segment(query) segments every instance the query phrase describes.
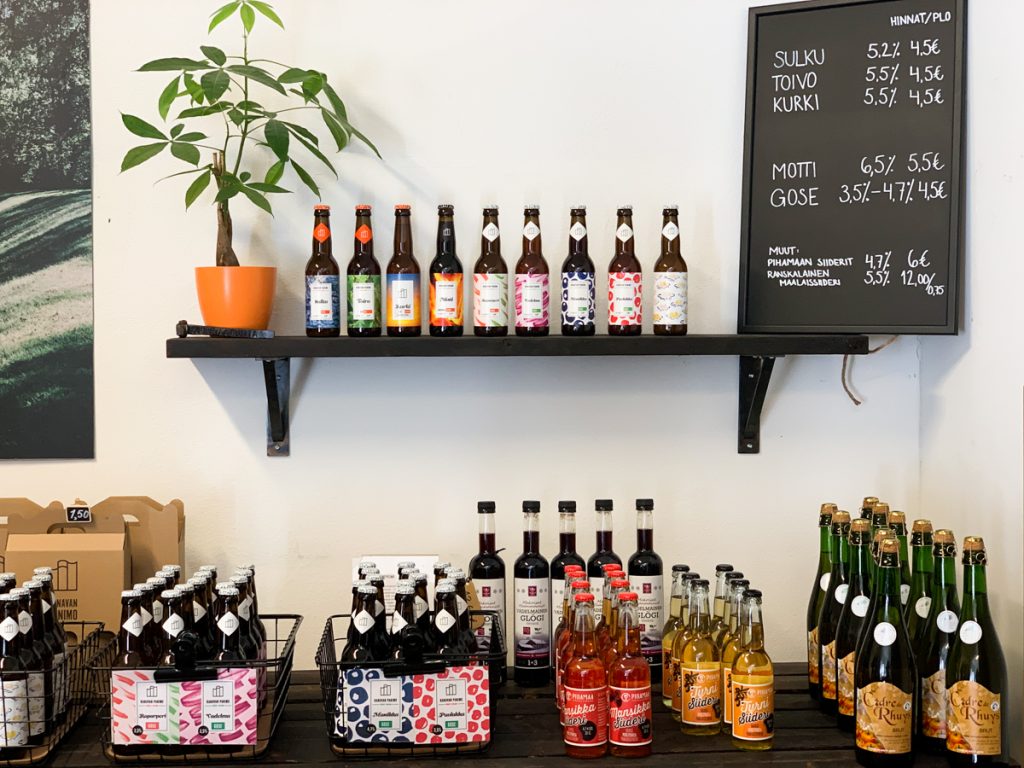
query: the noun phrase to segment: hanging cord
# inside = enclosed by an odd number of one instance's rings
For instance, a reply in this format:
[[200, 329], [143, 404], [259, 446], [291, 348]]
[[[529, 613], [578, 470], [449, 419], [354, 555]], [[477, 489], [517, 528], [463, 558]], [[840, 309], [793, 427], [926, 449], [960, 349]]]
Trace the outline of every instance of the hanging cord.
[[[856, 407], [864, 404], [853, 392], [849, 383], [849, 374], [850, 354], [845, 354], [843, 360], [841, 378], [842, 385], [845, 392]], [[868, 354], [875, 354], [885, 349], [894, 343], [900, 336], [894, 335], [886, 341], [878, 346], [873, 348], [869, 348]]]

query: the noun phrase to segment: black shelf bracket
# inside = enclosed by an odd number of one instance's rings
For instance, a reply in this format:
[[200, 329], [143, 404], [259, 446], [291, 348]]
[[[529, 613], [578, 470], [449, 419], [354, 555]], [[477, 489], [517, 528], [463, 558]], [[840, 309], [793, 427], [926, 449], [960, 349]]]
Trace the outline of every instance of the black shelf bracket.
[[776, 358], [761, 356], [739, 356], [739, 405], [738, 450], [739, 454], [756, 454], [760, 452], [760, 419]]
[[290, 358], [262, 359], [267, 398], [267, 455], [271, 457], [286, 456], [290, 455], [289, 414], [290, 384]]

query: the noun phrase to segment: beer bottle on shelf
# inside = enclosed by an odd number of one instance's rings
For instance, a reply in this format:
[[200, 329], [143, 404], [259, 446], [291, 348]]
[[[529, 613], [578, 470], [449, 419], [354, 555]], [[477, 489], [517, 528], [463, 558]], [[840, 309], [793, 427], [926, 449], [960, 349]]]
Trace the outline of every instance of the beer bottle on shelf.
[[745, 580], [743, 572], [737, 571], [730, 571], [725, 574], [724, 603], [724, 614], [719, 625], [712, 633], [713, 639], [720, 650], [724, 648], [725, 638], [733, 632], [738, 624], [738, 614], [732, 609], [733, 585], [736, 581]]
[[673, 719], [681, 722], [682, 681], [680, 667], [680, 661], [682, 657], [682, 650], [693, 634], [690, 622], [690, 601], [694, 583], [700, 579], [700, 574], [695, 572], [687, 572], [682, 575], [684, 580], [683, 591], [683, 597], [681, 601], [681, 611], [683, 622], [674, 639], [671, 651], [671, 660], [673, 684], [667, 693], [670, 697], [670, 708]]
[[699, 579], [693, 582], [690, 597], [690, 618], [691, 636], [682, 649], [678, 660], [681, 683], [681, 695], [680, 708], [682, 733], [690, 735], [713, 735], [720, 732], [721, 720], [721, 694], [722, 678], [720, 654], [710, 635], [709, 587], [708, 580]]
[[550, 637], [551, 633], [549, 583], [550, 572], [548, 562], [540, 552], [539, 523], [540, 503], [536, 501], [524, 501], [522, 506], [524, 517], [523, 551], [514, 564], [515, 591], [514, 598], [514, 680], [519, 686], [534, 687], [546, 685], [551, 680], [550, 657]]
[[376, 617], [374, 608], [377, 592], [376, 588], [370, 584], [363, 584], [357, 588], [357, 595], [356, 604], [351, 617], [351, 623], [354, 631], [350, 632], [348, 641], [342, 652], [341, 662], [362, 662], [376, 660], [373, 650], [372, 635], [376, 622]]
[[28, 673], [23, 662], [21, 650], [24, 642], [19, 623], [19, 597], [9, 592], [0, 596], [0, 659], [0, 688], [2, 692], [2, 711], [4, 726], [0, 731], [0, 747], [26, 747], [29, 743], [29, 725]]
[[[314, 208], [314, 220], [312, 254], [306, 265], [305, 280], [306, 335], [310, 337], [335, 337], [340, 335], [340, 269], [332, 254], [332, 241], [330, 225], [330, 206], [317, 204]], [[181, 579], [179, 571], [175, 579]]]
[[181, 606], [182, 598], [181, 593], [174, 589], [166, 589], [160, 595], [164, 610], [164, 619], [161, 626], [162, 630], [162, 649], [159, 664], [165, 666], [175, 666], [174, 644], [180, 634], [185, 628], [185, 622]]
[[886, 536], [881, 543], [877, 582], [872, 596], [868, 619], [858, 645], [855, 667], [856, 757], [859, 764], [872, 768], [879, 766], [911, 765], [914, 757], [912, 743], [916, 710], [915, 699], [917, 672], [900, 602], [899, 542], [894, 536]]
[[371, 641], [376, 659], [383, 659], [388, 657], [390, 653], [390, 639], [387, 629], [387, 620], [385, 604], [384, 578], [376, 568], [366, 569], [369, 582], [376, 589], [376, 599], [373, 605], [373, 610], [375, 618], [375, 625], [371, 635]]
[[260, 645], [258, 633], [253, 626], [252, 615], [252, 602], [249, 592], [249, 581], [243, 574], [236, 574], [231, 581], [239, 591], [239, 601], [238, 612], [241, 623], [240, 631], [242, 632], [241, 645], [248, 658], [257, 658]]
[[251, 602], [251, 616], [254, 628], [259, 637], [259, 643], [265, 642], [267, 638], [267, 632], [264, 624], [260, 616], [259, 605], [258, 592], [255, 580], [255, 566], [250, 564], [243, 567], [242, 569], [249, 580], [249, 594]]
[[606, 499], [599, 499], [595, 501], [596, 518], [596, 550], [587, 561], [587, 573], [595, 598], [600, 600], [603, 596], [604, 578], [603, 565], [612, 564], [622, 567], [622, 559], [613, 551], [613, 530], [612, 521], [613, 501]]
[[460, 636], [456, 588], [453, 584], [442, 583], [436, 588], [435, 595], [434, 625], [436, 653], [443, 655], [465, 655], [466, 651]]
[[688, 326], [688, 268], [681, 254], [680, 235], [678, 224], [678, 206], [666, 206], [663, 210], [663, 225], [661, 233], [661, 255], [654, 267], [652, 278], [654, 282], [653, 313], [653, 330], [655, 335], [686, 335]]
[[208, 575], [192, 576], [187, 583], [194, 588], [193, 614], [195, 622], [195, 630], [200, 640], [200, 646], [204, 658], [208, 657], [214, 650], [213, 618], [211, 614], [212, 607], [209, 603], [207, 595]]
[[640, 627], [642, 623], [638, 617], [638, 595], [633, 592], [622, 592], [617, 596], [618, 606], [618, 644], [615, 662], [608, 667], [609, 703], [609, 741], [611, 754], [620, 757], [645, 757], [650, 754], [653, 737], [653, 716], [650, 668], [641, 651]]
[[734, 703], [732, 679], [732, 664], [743, 649], [742, 635], [744, 603], [743, 597], [750, 584], [749, 580], [742, 578], [728, 582], [731, 590], [727, 607], [732, 628], [719, 645], [722, 661], [722, 678], [723, 712], [722, 731], [731, 735], [734, 709]]
[[850, 563], [846, 598], [841, 610], [835, 636], [835, 652], [837, 667], [837, 721], [840, 729], [852, 733], [855, 729], [855, 682], [854, 677], [857, 646], [863, 627], [867, 620], [871, 596], [869, 580], [870, 556], [870, 521], [865, 517], [851, 522], [849, 541]]
[[65, 719], [68, 694], [67, 668], [64, 662], [67, 654], [67, 638], [58, 615], [58, 607], [52, 587], [52, 575], [49, 568], [37, 568], [34, 572], [34, 578], [42, 583], [42, 604], [44, 628], [54, 659], [53, 666], [54, 686], [54, 723], [59, 726]]
[[931, 521], [920, 519], [914, 521], [911, 533], [911, 547], [913, 563], [913, 571], [911, 579], [911, 588], [906, 613], [908, 630], [915, 651], [919, 646], [923, 629], [930, 611], [932, 574], [934, 569], [934, 561], [932, 552], [933, 542], [933, 530]]
[[876, 497], [871, 496], [867, 497], [864, 497], [860, 511], [860, 519], [868, 519], [870, 522], [874, 506], [880, 500]]
[[605, 578], [601, 597], [595, 595], [595, 614], [597, 610], [597, 600], [601, 600], [601, 613], [596, 618], [596, 640], [599, 650], [604, 654], [612, 645], [612, 604], [613, 596], [612, 582], [626, 579], [626, 574], [622, 569], [609, 563], [605, 569]]
[[458, 617], [460, 642], [465, 653], [476, 653], [478, 649], [476, 637], [471, 625], [469, 610], [468, 595], [466, 585], [466, 573], [461, 569], [451, 569], [447, 575], [456, 583], [456, 601], [459, 612]]
[[403, 659], [411, 643], [414, 650], [421, 650], [425, 648], [425, 644], [416, 625], [416, 590], [413, 582], [406, 580], [397, 585], [395, 593], [395, 609], [392, 616], [391, 629], [391, 651], [390, 658], [397, 660]]
[[619, 638], [619, 607], [618, 596], [631, 591], [629, 580], [618, 578], [608, 581], [609, 619], [607, 623], [608, 629], [604, 647], [599, 647], [606, 669], [617, 659]]
[[[573, 635], [575, 624], [575, 596], [579, 594], [590, 593], [590, 583], [580, 574], [578, 578], [573, 580], [566, 594], [567, 607], [563, 615], [566, 625], [561, 633], [556, 637], [554, 658], [555, 662], [555, 693], [556, 705], [560, 710], [564, 709], [564, 674], [565, 668], [573, 654]], [[565, 724], [560, 719], [560, 724]]]
[[1005, 731], [1002, 727], [1004, 708], [1009, 692], [1006, 663], [988, 605], [986, 577], [987, 556], [983, 538], [970, 536], [964, 539], [962, 559], [964, 591], [958, 632], [949, 653], [946, 674], [947, 757], [953, 766], [1006, 763]]
[[118, 640], [118, 655], [113, 666], [124, 667], [136, 667], [145, 666], [151, 663], [148, 657], [148, 649], [145, 645], [144, 634], [146, 625], [142, 612], [142, 592], [137, 590], [126, 590], [121, 593], [121, 619]]
[[595, 320], [595, 266], [588, 252], [588, 236], [586, 224], [586, 206], [578, 205], [571, 209], [571, 219], [569, 231], [568, 255], [562, 265], [561, 284], [561, 318], [562, 334], [570, 336], [594, 336], [596, 327]]
[[535, 206], [527, 206], [524, 210], [524, 220], [522, 254], [515, 267], [515, 323], [517, 336], [546, 336], [549, 332], [549, 312], [550, 296], [549, 269], [542, 252], [542, 242], [539, 221], [539, 208]]
[[713, 613], [711, 619], [711, 630], [712, 636], [717, 635], [723, 625], [725, 610], [725, 605], [728, 596], [727, 587], [727, 577], [729, 573], [734, 571], [734, 565], [724, 563], [716, 565], [715, 591], [713, 601]]
[[58, 701], [57, 672], [55, 665], [55, 647], [48, 631], [43, 606], [44, 602], [43, 595], [44, 587], [42, 579], [37, 575], [25, 584], [30, 592], [30, 601], [32, 616], [32, 639], [36, 654], [41, 658], [44, 677], [45, 702], [44, 709], [45, 713], [44, 720], [46, 733], [51, 733], [55, 724], [56, 705]]
[[828, 591], [819, 616], [819, 634], [821, 690], [820, 707], [828, 715], [836, 716], [838, 712], [838, 676], [835, 644], [839, 618], [849, 592], [849, 550], [850, 516], [846, 511], [837, 511], [833, 516], [831, 525], [833, 562]]
[[23, 583], [23, 591], [27, 593], [22, 600], [28, 604], [28, 632], [24, 637], [27, 645], [31, 646], [33, 658], [38, 660], [38, 666], [29, 676], [29, 687], [30, 743], [43, 744], [47, 735], [51, 729], [53, 713], [52, 655], [43, 638], [41, 596], [42, 584], [34, 579]]
[[353, 255], [347, 266], [346, 284], [347, 304], [347, 335], [354, 337], [375, 337], [381, 335], [381, 268], [374, 255], [373, 232], [371, 220], [372, 210], [370, 205], [357, 205], [355, 209], [356, 216]]
[[185, 622], [185, 626], [183, 631], [195, 632], [194, 601], [195, 603], [195, 591], [193, 586], [184, 583], [175, 588], [182, 598], [181, 603], [182, 616]]
[[920, 680], [921, 702], [918, 731], [920, 747], [933, 753], [944, 753], [946, 749], [946, 687], [949, 656], [959, 624], [960, 608], [956, 578], [956, 543], [952, 530], [940, 529], [933, 534], [934, 567], [930, 589], [930, 602], [928, 615], [922, 625], [922, 632], [914, 648]]
[[911, 574], [905, 513], [898, 511], [892, 511], [889, 515], [889, 526], [899, 542], [901, 563], [900, 572], [901, 585], [900, 592], [902, 609], [906, 618], [911, 588], [912, 578]]
[[463, 332], [464, 294], [463, 280], [464, 276], [462, 265], [456, 254], [456, 240], [454, 222], [454, 207], [448, 204], [438, 205], [437, 253], [430, 266], [429, 291], [430, 297], [429, 306], [430, 310], [429, 331], [431, 336], [461, 336]]
[[663, 670], [662, 703], [667, 708], [671, 709], [671, 692], [676, 684], [675, 669], [671, 662], [672, 644], [677, 633], [683, 626], [684, 622], [682, 608], [684, 581], [684, 574], [689, 570], [689, 566], [684, 564], [673, 564], [672, 569], [672, 581], [670, 599], [669, 616], [662, 630], [662, 666]]
[[[507, 638], [507, 626], [505, 620], [505, 565], [496, 548], [495, 519], [495, 503], [491, 501], [480, 501], [477, 506], [479, 526], [479, 552], [469, 562], [469, 571], [480, 606], [481, 610], [496, 612], [502, 638]], [[476, 631], [476, 641], [480, 651], [489, 652], [491, 636], [490, 620], [486, 620]]]
[[428, 591], [428, 580], [426, 575], [418, 571], [414, 571], [412, 575], [415, 585], [416, 593], [415, 604], [416, 618], [417, 626], [422, 634], [429, 639], [429, 629], [431, 625], [429, 612]]
[[241, 622], [238, 615], [239, 593], [238, 589], [232, 585], [222, 584], [217, 591], [217, 596], [213, 609], [213, 625], [215, 629], [215, 645], [211, 659], [217, 662], [242, 661], [246, 659], [242, 646]]
[[593, 604], [595, 599], [592, 594], [579, 594], [574, 597], [575, 611], [572, 646], [573, 652], [564, 672], [564, 686], [563, 735], [567, 756], [578, 758], [600, 757], [607, 752], [608, 730], [608, 694], [606, 671], [596, 647]]
[[774, 675], [772, 661], [765, 650], [761, 603], [762, 595], [759, 590], [747, 589], [744, 594], [741, 612], [742, 622], [740, 643], [742, 647], [732, 664], [732, 686], [733, 690], [732, 733], [733, 745], [739, 749], [755, 751], [764, 751], [772, 748], [774, 731]]
[[820, 655], [818, 633], [818, 620], [831, 578], [832, 557], [831, 544], [831, 528], [832, 516], [838, 509], [835, 504], [826, 503], [821, 505], [819, 517], [819, 556], [818, 565], [811, 591], [807, 612], [807, 624], [808, 685], [811, 698], [820, 699], [821, 688], [820, 671]]
[[634, 232], [632, 226], [632, 206], [623, 206], [618, 209], [618, 222], [615, 235], [615, 254], [608, 267], [608, 293], [609, 311], [608, 331], [609, 335], [639, 335], [642, 330], [642, 269], [634, 251]]
[[498, 224], [498, 206], [492, 205], [483, 209], [483, 223], [481, 237], [481, 255], [474, 266], [473, 289], [474, 335], [483, 337], [506, 336], [508, 332], [508, 267], [501, 253], [500, 230]]
[[565, 570], [567, 565], [585, 566], [585, 560], [577, 553], [576, 532], [576, 501], [558, 501], [559, 519], [559, 552], [551, 561], [552, 603], [552, 622], [555, 626], [562, 622], [565, 580]]
[[8, 593], [17, 597], [19, 610], [18, 614], [19, 628], [22, 640], [20, 647], [22, 663], [28, 674], [27, 681], [29, 732], [29, 745], [42, 744], [45, 727], [45, 682], [42, 661], [33, 647], [32, 628], [32, 615], [30, 611], [30, 591], [22, 587], [13, 589]]
[[637, 550], [628, 560], [628, 577], [631, 591], [638, 595], [638, 612], [642, 654], [651, 666], [651, 679], [655, 682], [662, 682], [662, 631], [665, 620], [663, 572], [662, 558], [653, 550], [653, 517], [654, 503], [652, 499], [636, 499], [637, 521]]
[[386, 268], [387, 296], [387, 335], [392, 336], [419, 336], [421, 332], [420, 303], [420, 269], [414, 256], [411, 223], [411, 206], [402, 204], [395, 207], [394, 253]]

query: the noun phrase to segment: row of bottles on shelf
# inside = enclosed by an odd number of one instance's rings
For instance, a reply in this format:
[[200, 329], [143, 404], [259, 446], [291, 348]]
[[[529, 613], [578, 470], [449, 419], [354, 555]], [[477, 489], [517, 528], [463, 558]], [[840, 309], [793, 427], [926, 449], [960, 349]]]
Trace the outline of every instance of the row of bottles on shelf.
[[988, 557], [981, 537], [966, 537], [963, 544], [964, 600], [959, 602], [955, 570], [957, 548], [952, 530], [934, 530], [930, 520], [915, 520], [908, 543], [905, 515], [868, 496], [857, 520], [832, 504], [823, 504], [819, 517], [820, 537], [819, 565], [808, 608], [809, 688], [825, 712], [836, 717], [840, 728], [854, 733], [858, 761], [865, 765], [911, 765], [915, 751], [945, 752], [953, 764], [997, 763], [1005, 753], [1004, 711], [1007, 682], [1005, 661], [988, 605], [985, 572]]
[[[510, 323], [518, 336], [547, 336], [554, 322], [565, 336], [593, 336], [596, 331], [597, 272], [589, 251], [585, 205], [571, 208], [567, 255], [561, 267], [560, 284], [554, 285], [542, 247], [539, 207], [525, 207], [521, 255], [511, 275], [502, 254], [497, 205], [484, 208], [480, 255], [468, 280], [456, 249], [453, 205], [438, 206], [437, 250], [424, 285], [413, 247], [410, 205], [395, 206], [394, 253], [383, 274], [376, 258], [370, 206], [357, 205], [353, 255], [347, 267], [343, 286], [339, 265], [333, 256], [329, 206], [317, 205], [314, 210], [313, 253], [306, 265], [305, 312], [307, 336], [335, 337], [345, 325], [349, 336], [379, 336], [384, 328], [389, 336], [419, 336], [421, 332], [421, 298], [425, 292], [430, 336], [462, 336], [471, 306], [473, 333], [477, 336], [507, 336]], [[643, 268], [636, 254], [631, 206], [619, 207], [613, 257], [608, 268], [607, 285], [608, 313], [607, 330], [610, 335], [638, 335], [643, 331]], [[677, 207], [664, 208], [660, 254], [653, 267], [653, 328], [655, 335], [684, 335], [687, 330], [688, 296], [688, 268], [681, 254]], [[347, 307], [344, 318], [341, 310], [344, 291]], [[471, 292], [471, 305], [466, 303], [466, 292]]]

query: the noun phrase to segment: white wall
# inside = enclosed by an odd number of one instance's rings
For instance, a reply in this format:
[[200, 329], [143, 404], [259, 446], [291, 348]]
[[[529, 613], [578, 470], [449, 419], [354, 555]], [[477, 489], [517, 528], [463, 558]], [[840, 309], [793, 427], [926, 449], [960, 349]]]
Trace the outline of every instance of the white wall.
[[1024, 22], [1024, 6], [999, 3], [999, 14], [993, 2], [972, 4], [970, 26], [969, 99], [967, 174], [969, 189], [967, 217], [967, 290], [965, 330], [957, 339], [929, 339], [922, 342], [921, 391], [921, 502], [927, 514], [952, 526], [961, 541], [964, 535], [984, 535], [989, 554], [988, 583], [990, 602], [1009, 667], [1009, 683], [1012, 691], [1010, 717], [1018, 726], [1013, 732], [1014, 755], [1021, 755], [1021, 727], [1024, 717], [1021, 697], [1024, 663], [1022, 586], [1024, 582], [1021, 548], [1024, 537], [1024, 487], [1022, 483], [1022, 443], [1024, 362], [1019, 355], [1020, 341], [1016, 333], [1020, 301], [1018, 287], [1024, 280], [1024, 264], [1021, 260], [1020, 212], [1024, 203], [1024, 157], [1018, 127], [1024, 119], [1024, 109], [1016, 100], [1004, 101], [1003, 94], [1024, 89], [1024, 74], [1006, 58], [1017, 46], [1011, 30]]
[[[837, 358], [780, 361], [766, 409], [761, 456], [736, 455], [736, 359], [372, 360], [295, 363], [291, 458], [265, 458], [263, 385], [259, 366], [251, 361], [167, 361], [162, 344], [180, 318], [198, 318], [190, 268], [213, 262], [213, 216], [201, 209], [185, 215], [179, 183], [152, 184], [158, 173], [178, 170], [169, 162], [118, 175], [120, 158], [133, 141], [119, 124], [119, 110], [156, 119], [155, 100], [168, 77], [132, 73], [142, 62], [160, 55], [197, 55], [211, 4], [182, 0], [172, 16], [151, 4], [93, 3], [97, 441], [96, 461], [11, 463], [0, 466], [3, 494], [64, 499], [134, 493], [184, 498], [189, 519], [189, 564], [254, 560], [259, 564], [263, 609], [305, 613], [299, 663], [308, 668], [325, 615], [346, 608], [348, 558], [363, 552], [430, 550], [465, 561], [475, 548], [475, 500], [497, 499], [499, 544], [518, 550], [519, 500], [541, 498], [545, 550], [555, 549], [556, 499], [615, 497], [618, 550], [632, 550], [632, 498], [656, 497], [657, 547], [667, 562], [685, 561], [705, 573], [727, 557], [765, 590], [770, 650], [779, 661], [804, 658], [803, 617], [817, 545], [816, 513], [824, 499], [853, 508], [864, 494], [878, 494], [914, 515], [920, 510], [918, 349], [912, 338], [855, 365], [857, 387], [868, 401], [858, 410], [842, 394]], [[346, 232], [355, 202], [375, 204], [379, 257], [386, 261], [394, 202], [411, 202], [419, 258], [430, 259], [436, 202], [455, 203], [463, 263], [476, 260], [481, 204], [499, 202], [506, 231], [516, 229], [522, 204], [539, 202], [549, 263], [563, 259], [569, 204], [589, 205], [592, 253], [600, 264], [610, 258], [615, 205], [634, 204], [641, 259], [651, 266], [661, 204], [678, 202], [691, 282], [691, 333], [730, 332], [735, 328], [747, 5], [746, 1], [650, 2], [625, 7], [610, 0], [486, 4], [469, 1], [364, 3], [309, 1], [280, 4], [289, 33], [262, 26], [251, 43], [261, 55], [327, 71], [348, 103], [351, 119], [379, 143], [385, 163], [359, 148], [336, 158], [342, 181], [321, 177], [338, 231]], [[275, 330], [300, 333], [302, 268], [308, 255], [311, 195], [301, 192], [277, 202], [274, 220], [238, 208], [235, 245], [244, 262], [277, 265], [281, 270]], [[1000, 27], [994, 1], [973, 4], [973, 32]], [[581, 514], [581, 549], [592, 547], [592, 514]], [[987, 234], [993, 251], [1008, 250], [1010, 234]], [[214, 33], [214, 43], [233, 48], [234, 26]], [[515, 260], [516, 238], [506, 238], [506, 259]], [[976, 59], [1001, 55], [977, 44]], [[944, 350], [959, 342], [941, 340], [927, 347]]]

